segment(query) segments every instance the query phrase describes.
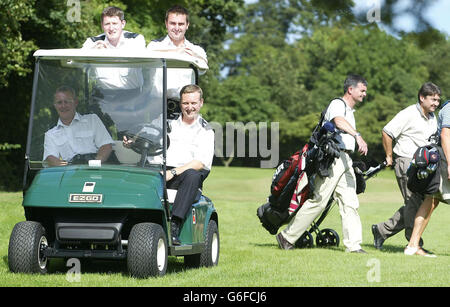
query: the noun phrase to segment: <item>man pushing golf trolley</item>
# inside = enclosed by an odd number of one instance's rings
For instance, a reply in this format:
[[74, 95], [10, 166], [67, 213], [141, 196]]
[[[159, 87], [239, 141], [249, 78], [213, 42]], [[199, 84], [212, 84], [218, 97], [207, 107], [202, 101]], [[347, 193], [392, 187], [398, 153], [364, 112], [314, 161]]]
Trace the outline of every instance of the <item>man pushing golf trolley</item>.
[[336, 232], [331, 229], [320, 230], [319, 227], [331, 208], [334, 198], [339, 205], [344, 235], [343, 242], [348, 252], [359, 253], [367, 253], [361, 248], [362, 238], [362, 226], [358, 212], [359, 202], [357, 195], [365, 190], [365, 180], [373, 176], [382, 168], [384, 164], [368, 170], [360, 163], [354, 163], [349, 155], [356, 149], [361, 155], [367, 155], [368, 147], [361, 135], [356, 129], [354, 114], [354, 108], [357, 103], [361, 103], [366, 95], [367, 87], [367, 82], [361, 75], [347, 75], [344, 85], [344, 95], [340, 98], [333, 99], [322, 113], [320, 120], [313, 132], [309, 142], [298, 152], [279, 166], [273, 178], [270, 195], [266, 204], [258, 208], [257, 214], [264, 227], [273, 235], [277, 233], [280, 226], [289, 222], [287, 227], [275, 237], [281, 250], [314, 245], [311, 232], [317, 233], [316, 242], [317, 246], [337, 246], [340, 240]]

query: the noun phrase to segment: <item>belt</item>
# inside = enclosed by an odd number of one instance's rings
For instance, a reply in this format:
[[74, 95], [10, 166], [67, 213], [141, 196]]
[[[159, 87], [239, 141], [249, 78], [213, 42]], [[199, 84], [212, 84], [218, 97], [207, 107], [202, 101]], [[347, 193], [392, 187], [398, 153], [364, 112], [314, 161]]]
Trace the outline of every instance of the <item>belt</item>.
[[348, 154], [349, 154], [349, 155], [353, 153], [353, 150], [348, 150], [344, 149], [343, 151]]

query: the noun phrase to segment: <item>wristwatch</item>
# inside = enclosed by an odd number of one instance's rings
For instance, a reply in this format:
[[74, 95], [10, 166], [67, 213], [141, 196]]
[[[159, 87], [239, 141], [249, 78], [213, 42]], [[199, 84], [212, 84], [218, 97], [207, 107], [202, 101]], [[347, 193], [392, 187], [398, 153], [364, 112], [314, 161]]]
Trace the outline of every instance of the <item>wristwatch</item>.
[[355, 139], [357, 136], [361, 136], [361, 133], [357, 132], [354, 136]]
[[174, 178], [175, 177], [177, 176], [177, 173], [175, 169], [176, 168], [171, 169], [170, 171]]

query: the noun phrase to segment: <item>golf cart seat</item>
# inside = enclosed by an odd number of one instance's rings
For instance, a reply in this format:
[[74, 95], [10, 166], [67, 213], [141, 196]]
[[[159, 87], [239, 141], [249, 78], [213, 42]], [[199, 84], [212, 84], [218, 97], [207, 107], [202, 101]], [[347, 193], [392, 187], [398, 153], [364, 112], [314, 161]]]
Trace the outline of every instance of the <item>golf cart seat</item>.
[[[176, 197], [177, 191], [176, 189], [167, 189], [167, 194], [169, 203], [173, 204]], [[194, 202], [195, 203], [197, 203], [202, 195], [202, 190], [199, 188], [196, 195]]]

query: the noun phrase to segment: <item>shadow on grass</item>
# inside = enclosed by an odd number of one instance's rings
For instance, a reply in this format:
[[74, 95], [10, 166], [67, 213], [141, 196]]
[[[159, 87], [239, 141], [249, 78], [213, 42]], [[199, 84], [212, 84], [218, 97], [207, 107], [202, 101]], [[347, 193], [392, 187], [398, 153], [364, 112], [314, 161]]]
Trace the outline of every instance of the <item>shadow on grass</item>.
[[[80, 259], [81, 272], [95, 274], [120, 274], [125, 277], [130, 277], [127, 266], [126, 260], [112, 260], [90, 259], [83, 258], [85, 259]], [[49, 259], [48, 270], [48, 274], [59, 275], [65, 275], [74, 266], [67, 266], [67, 259], [57, 258]], [[184, 261], [182, 257], [168, 256], [168, 263], [166, 275], [180, 272], [188, 270], [195, 270], [196, 268], [189, 267], [184, 265]], [[6, 254], [2, 258], [6, 267], [8, 267], [8, 258]]]

